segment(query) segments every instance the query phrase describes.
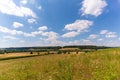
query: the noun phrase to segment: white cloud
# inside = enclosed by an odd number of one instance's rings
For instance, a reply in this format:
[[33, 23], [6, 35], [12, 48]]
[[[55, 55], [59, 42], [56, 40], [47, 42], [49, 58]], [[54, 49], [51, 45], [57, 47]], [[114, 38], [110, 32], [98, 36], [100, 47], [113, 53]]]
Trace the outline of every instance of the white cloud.
[[21, 0], [20, 3], [25, 5], [29, 2], [27, 0]]
[[[44, 31], [39, 31], [41, 30], [35, 31], [28, 33], [21, 31], [9, 29], [6, 27], [4, 27], [0, 26], [0, 33], [3, 33], [8, 34], [13, 36], [14, 35], [21, 35], [27, 37], [34, 37], [38, 36], [42, 38], [41, 40], [43, 40], [43, 43], [48, 43], [51, 45], [56, 45], [62, 43], [62, 41], [57, 40], [59, 37], [58, 33], [57, 33], [53, 31], [46, 31], [48, 32]], [[5, 37], [6, 39], [10, 38], [13, 39], [17, 39], [13, 37]], [[19, 40], [19, 42], [23, 43], [24, 41], [23, 40]], [[43, 29], [42, 28], [42, 30], [43, 30]], [[44, 28], [44, 30], [45, 30], [45, 29]], [[48, 45], [49, 44], [47, 44], [47, 45]]]
[[102, 41], [104, 40], [100, 38], [99, 40], [98, 38], [98, 41]]
[[74, 31], [70, 32], [69, 32], [62, 35], [63, 38], [69, 38], [77, 36], [79, 33]]
[[57, 40], [58, 36], [59, 35], [55, 32], [52, 31], [48, 32], [44, 32], [43, 31], [42, 36], [47, 36], [48, 38], [47, 37], [46, 41], [50, 41], [53, 42]]
[[116, 32], [111, 32], [107, 30], [104, 30], [100, 31], [100, 34], [105, 35], [106, 38], [116, 38], [117, 36]]
[[9, 29], [5, 27], [0, 26], [0, 32], [9, 34], [14, 35], [23, 35], [27, 37], [35, 37], [36, 35], [40, 35], [44, 32], [40, 31], [36, 31], [29, 33], [28, 33], [21, 31]]
[[117, 39], [120, 40], [120, 38]]
[[19, 39], [13, 36], [4, 36], [4, 39], [11, 40], [16, 40]]
[[31, 32], [30, 34], [32, 37], [32, 34], [34, 38], [36, 35], [42, 35], [43, 32], [41, 31], [33, 31], [35, 32]]
[[23, 34], [23, 32], [22, 31], [12, 30], [5, 27], [0, 26], [0, 32], [6, 33], [14, 35], [19, 34]]
[[[21, 31], [9, 29], [5, 27], [0, 26], [0, 32], [9, 34], [14, 35], [23, 35], [27, 37], [35, 37], [36, 34], [34, 32], [28, 33]], [[38, 31], [37, 33], [39, 33]]]
[[25, 26], [23, 24], [18, 22], [14, 22], [13, 25], [14, 28], [19, 28]]
[[5, 1], [0, 1], [0, 12], [4, 14], [12, 15], [22, 17], [26, 16], [30, 16], [36, 18], [37, 17], [35, 13], [29, 8], [21, 6], [17, 6], [13, 1], [14, 0], [3, 0]]
[[48, 27], [46, 26], [42, 26], [38, 28], [40, 31], [44, 31], [48, 29]]
[[109, 32], [106, 34], [106, 38], [116, 38], [117, 37], [116, 32]]
[[62, 37], [66, 38], [65, 37], [67, 38], [74, 37], [78, 35], [82, 32], [87, 32], [88, 30], [87, 29], [94, 24], [92, 23], [94, 22], [87, 20], [77, 20], [73, 23], [65, 25], [65, 28], [64, 29], [72, 32], [68, 32], [62, 35]]
[[103, 30], [99, 32], [101, 33], [99, 34], [105, 34], [109, 31], [107, 30]]
[[82, 42], [83, 45], [95, 45], [97, 44], [87, 39], [83, 39]]
[[90, 34], [92, 35], [89, 35], [88, 39], [94, 39], [98, 37], [98, 35], [94, 34]]
[[53, 46], [58, 45], [56, 46], [60, 45], [58, 44], [63, 45], [59, 43], [61, 43], [63, 42], [58, 40], [59, 36], [58, 33], [51, 31], [47, 32], [44, 32], [40, 35], [42, 35], [42, 38], [40, 38], [40, 41], [41, 39], [44, 44], [45, 42], [44, 47], [46, 43], [48, 47], [50, 45], [51, 46], [55, 45]]
[[38, 6], [38, 9], [41, 10], [42, 8], [42, 6]]
[[69, 45], [67, 44], [72, 45], [97, 45], [95, 43], [91, 41], [86, 39], [81, 39], [83, 40], [78, 40], [70, 41], [65, 44]]
[[29, 0], [30, 5], [31, 4], [35, 4], [36, 2], [36, 0]]
[[88, 28], [93, 25], [93, 22], [88, 20], [77, 20], [73, 23], [65, 25], [65, 29], [68, 30], [77, 30], [77, 32], [82, 32]]
[[87, 15], [100, 16], [98, 15], [102, 14], [103, 10], [107, 5], [106, 1], [104, 0], [83, 0], [82, 5], [81, 12], [82, 10], [82, 15]]
[[35, 37], [35, 35], [31, 33], [25, 33], [24, 31], [23, 35], [27, 37]]
[[20, 40], [21, 44], [22, 43], [26, 42], [24, 40]]
[[115, 47], [119, 47], [120, 45], [119, 41], [117, 40], [110, 40], [106, 42], [101, 43], [103, 44], [101, 45], [108, 46]]
[[[45, 36], [50, 36], [51, 38], [52, 36], [49, 35], [52, 35], [52, 33], [54, 34], [54, 32], [43, 32], [43, 31], [34, 31], [34, 32], [27, 33], [22, 31], [18, 31], [18, 30], [12, 30], [12, 29], [9, 29], [5, 27], [0, 26], [0, 32], [4, 33], [11, 34], [11, 35], [23, 35], [27, 37], [35, 37], [36, 35], [43, 35], [44, 36], [45, 35]], [[55, 36], [53, 35], [53, 36]], [[44, 35], [43, 34], [44, 34]], [[46, 34], [46, 35], [45, 34]]]
[[33, 18], [29, 19], [28, 18], [28, 23], [36, 23], [36, 20]]

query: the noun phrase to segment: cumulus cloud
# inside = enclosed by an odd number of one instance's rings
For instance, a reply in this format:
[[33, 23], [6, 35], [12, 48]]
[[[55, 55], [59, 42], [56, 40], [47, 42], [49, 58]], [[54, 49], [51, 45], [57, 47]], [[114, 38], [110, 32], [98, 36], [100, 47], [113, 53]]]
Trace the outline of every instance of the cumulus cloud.
[[103, 30], [99, 32], [101, 33], [99, 34], [105, 34], [109, 31], [107, 30]]
[[[21, 31], [9, 29], [5, 27], [0, 26], [0, 32], [5, 33], [11, 35], [9, 34], [14, 35], [22, 35], [26, 37], [36, 37], [37, 35], [45, 37], [47, 37], [46, 40], [50, 41], [54, 41], [58, 38], [58, 34], [55, 32], [51, 31], [45, 32], [44, 30], [48, 29], [47, 28], [46, 26], [46, 29], [44, 25], [39, 31], [34, 31], [29, 33]], [[40, 32], [40, 30], [41, 30], [41, 31]]]
[[115, 47], [119, 47], [120, 45], [119, 41], [115, 40], [110, 40], [106, 42], [101, 43], [103, 44], [101, 45], [108, 46]]
[[[39, 39], [41, 40], [45, 43], [47, 43], [47, 46], [51, 45], [49, 46], [53, 46], [58, 45], [56, 46], [61, 45], [62, 45], [62, 41], [60, 41], [58, 40], [59, 36], [58, 33], [57, 33], [53, 31], [47, 31], [49, 32], [44, 32], [40, 35], [43, 37]], [[43, 45], [45, 46], [45, 44]]]
[[42, 9], [42, 6], [40, 6], [36, 7], [40, 10]]
[[71, 45], [97, 45], [95, 43], [87, 39], [81, 39], [83, 40], [78, 40], [70, 41], [66, 44], [69, 45], [67, 44]]
[[82, 4], [82, 8], [80, 10], [82, 11], [82, 15], [87, 15], [100, 16], [98, 15], [102, 14], [103, 10], [107, 5], [106, 1], [104, 0], [83, 0]]
[[117, 37], [116, 32], [109, 32], [106, 34], [106, 38], [116, 38]]
[[29, 8], [21, 6], [17, 6], [14, 2], [13, 0], [3, 0], [5, 1], [0, 1], [0, 12], [4, 14], [12, 15], [22, 17], [26, 16], [30, 16], [36, 18], [37, 17], [35, 13]]
[[20, 40], [21, 44], [22, 43], [26, 42], [24, 40]]
[[23, 32], [25, 33], [21, 34], [27, 37], [35, 37], [36, 35], [32, 33], [27, 33]]
[[83, 39], [82, 42], [83, 45], [95, 45], [97, 44], [87, 39]]
[[90, 27], [93, 23], [92, 21], [86, 20], [77, 20], [73, 23], [65, 25], [65, 30], [77, 30], [77, 32], [81, 32]]
[[46, 26], [42, 26], [38, 28], [38, 30], [43, 31], [47, 30], [49, 28]]
[[[16, 30], [13, 29], [13, 30], [6, 27], [4, 27], [0, 26], [0, 33], [3, 33], [7, 35], [8, 34], [11, 36], [7, 36], [3, 38], [6, 39], [10, 39], [14, 40], [18, 38], [13, 37], [17, 35], [18, 35], [26, 37], [37, 37], [35, 36], [40, 37], [41, 37], [43, 42], [44, 43], [48, 43], [52, 45], [59, 44], [63, 42], [58, 40], [59, 36], [59, 34], [53, 31], [44, 31], [47, 30], [47, 26], [43, 26], [39, 28], [39, 30], [27, 33], [27, 32], [20, 31]], [[19, 38], [19, 42], [22, 43], [25, 41], [21, 41]]]
[[14, 35], [19, 34], [23, 34], [23, 32], [22, 31], [12, 30], [5, 27], [0, 26], [0, 32], [6, 33]]
[[64, 29], [72, 32], [68, 32], [62, 35], [62, 37], [66, 38], [65, 37], [67, 38], [74, 37], [78, 35], [82, 32], [86, 32], [89, 27], [93, 25], [93, 22], [88, 20], [77, 20], [73, 23], [65, 25], [65, 28]]
[[105, 35], [106, 38], [116, 38], [117, 36], [116, 32], [112, 32], [107, 30], [101, 30], [100, 33], [101, 35]]
[[35, 36], [34, 32], [28, 33], [22, 31], [9, 29], [5, 27], [1, 26], [0, 27], [0, 32], [13, 35], [23, 35], [27, 37], [34, 37]]
[[103, 41], [103, 39], [101, 38], [99, 39], [97, 40], [99, 41]]
[[20, 3], [25, 5], [29, 2], [27, 0], [21, 0]]
[[33, 18], [27, 20], [29, 24], [30, 23], [36, 23], [36, 20]]
[[63, 38], [69, 38], [77, 36], [79, 33], [74, 31], [70, 32], [69, 32], [62, 35]]
[[88, 39], [95, 39], [99, 36], [95, 34], [90, 34], [92, 35], [89, 35]]
[[4, 36], [4, 39], [12, 40], [16, 40], [19, 39], [13, 36]]
[[14, 28], [19, 28], [25, 26], [23, 24], [18, 22], [14, 22], [13, 25]]
[[46, 38], [47, 41], [52, 41], [50, 42], [57, 40], [58, 36], [59, 35], [55, 32], [51, 31], [47, 32], [43, 32], [42, 35], [43, 36], [47, 36], [47, 40]]

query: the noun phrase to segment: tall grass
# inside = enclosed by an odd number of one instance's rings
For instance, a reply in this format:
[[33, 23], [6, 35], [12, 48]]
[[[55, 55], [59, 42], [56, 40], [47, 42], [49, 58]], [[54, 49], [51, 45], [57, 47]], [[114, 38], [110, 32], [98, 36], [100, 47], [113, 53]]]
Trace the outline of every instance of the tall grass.
[[42, 56], [26, 58], [24, 59], [18, 59], [10, 60], [0, 61], [0, 80], [120, 80], [120, 49], [108, 49], [106, 50], [102, 50], [94, 52], [87, 53], [73, 54], [58, 54]]

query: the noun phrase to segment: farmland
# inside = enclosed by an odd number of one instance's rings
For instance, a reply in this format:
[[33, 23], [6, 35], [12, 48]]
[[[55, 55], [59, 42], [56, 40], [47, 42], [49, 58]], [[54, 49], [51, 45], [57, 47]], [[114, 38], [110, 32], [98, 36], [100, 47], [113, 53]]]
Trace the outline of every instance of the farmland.
[[[84, 53], [84, 52], [77, 54], [53, 54], [42, 56], [44, 55], [39, 56], [24, 58], [15, 59], [5, 60], [1, 60], [0, 63], [0, 80], [120, 80], [120, 49], [118, 48], [114, 48], [112, 49], [99, 50], [97, 51]], [[25, 54], [18, 54], [14, 55], [15, 58], [17, 55], [21, 56], [32, 55], [28, 53], [23, 53]], [[3, 54], [2, 56], [5, 55], [4, 58], [7, 56], [7, 57], [12, 54]], [[36, 54], [31, 54], [34, 55], [38, 55]], [[13, 53], [12, 56], [13, 57]]]

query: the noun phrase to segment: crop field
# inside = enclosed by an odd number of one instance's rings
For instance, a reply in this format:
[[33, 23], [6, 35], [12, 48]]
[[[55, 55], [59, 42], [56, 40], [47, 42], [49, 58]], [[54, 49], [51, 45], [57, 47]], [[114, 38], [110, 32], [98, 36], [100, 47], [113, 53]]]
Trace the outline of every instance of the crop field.
[[[92, 52], [75, 54], [54, 54], [42, 56], [38, 56], [25, 58], [14, 59], [4, 60], [0, 60], [0, 80], [120, 80], [120, 49], [118, 48], [110, 49], [100, 50]], [[21, 54], [13, 54], [16, 56], [21, 56]], [[28, 53], [24, 53], [25, 57]], [[9, 54], [5, 54], [4, 59], [6, 55], [11, 55]], [[3, 57], [3, 55], [0, 55], [0, 58]]]

